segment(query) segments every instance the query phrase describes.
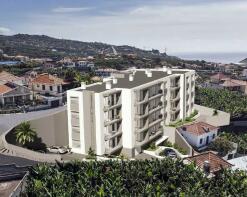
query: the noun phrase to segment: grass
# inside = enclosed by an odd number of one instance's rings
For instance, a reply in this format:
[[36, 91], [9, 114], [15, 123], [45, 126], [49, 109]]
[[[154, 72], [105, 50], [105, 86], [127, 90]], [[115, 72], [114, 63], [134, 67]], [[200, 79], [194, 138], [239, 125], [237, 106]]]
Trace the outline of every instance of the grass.
[[198, 111], [196, 110], [194, 110], [193, 114], [192, 112], [190, 116], [185, 118], [185, 120], [178, 120], [177, 122], [169, 124], [170, 127], [177, 127], [175, 128], [180, 127], [185, 124], [188, 123], [195, 121], [194, 117], [198, 114]]

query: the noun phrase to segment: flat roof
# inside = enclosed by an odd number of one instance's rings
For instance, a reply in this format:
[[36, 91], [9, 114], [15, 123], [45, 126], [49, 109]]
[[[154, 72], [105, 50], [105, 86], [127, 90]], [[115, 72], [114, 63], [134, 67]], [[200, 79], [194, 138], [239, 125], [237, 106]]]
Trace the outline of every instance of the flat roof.
[[[140, 86], [144, 84], [149, 83], [154, 81], [165, 77], [170, 76], [177, 74], [185, 74], [185, 73], [190, 71], [186, 70], [177, 70], [175, 71], [173, 70], [171, 75], [167, 74], [167, 72], [164, 72], [160, 70], [151, 70], [152, 74], [152, 77], [147, 77], [144, 70], [136, 70], [135, 74], [134, 75], [134, 79], [133, 81], [129, 81], [129, 74], [131, 74], [131, 72], [129, 73], [123, 73], [123, 77], [119, 78], [117, 76], [117, 84], [113, 84], [112, 82], [112, 88], [110, 89], [118, 88], [122, 88], [131, 89]], [[104, 82], [100, 84], [91, 85], [86, 87], [86, 90], [91, 91], [97, 92], [97, 93], [106, 91], [107, 90], [105, 86], [106, 86], [105, 82]], [[78, 89], [77, 91], [83, 91], [82, 89]]]

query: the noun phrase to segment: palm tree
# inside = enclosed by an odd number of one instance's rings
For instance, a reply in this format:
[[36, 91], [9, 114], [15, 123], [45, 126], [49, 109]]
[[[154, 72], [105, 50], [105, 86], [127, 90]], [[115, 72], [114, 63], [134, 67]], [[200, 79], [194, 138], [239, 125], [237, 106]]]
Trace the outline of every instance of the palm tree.
[[79, 85], [82, 83], [80, 82], [85, 82], [86, 84], [90, 84], [91, 82], [91, 76], [89, 74], [83, 75], [79, 73], [76, 73], [75, 78], [74, 78], [77, 84]]
[[24, 122], [20, 124], [16, 129], [15, 133], [16, 137], [16, 141], [24, 146], [28, 143], [33, 142], [36, 136], [37, 135], [35, 130], [32, 128], [31, 127], [30, 122]]

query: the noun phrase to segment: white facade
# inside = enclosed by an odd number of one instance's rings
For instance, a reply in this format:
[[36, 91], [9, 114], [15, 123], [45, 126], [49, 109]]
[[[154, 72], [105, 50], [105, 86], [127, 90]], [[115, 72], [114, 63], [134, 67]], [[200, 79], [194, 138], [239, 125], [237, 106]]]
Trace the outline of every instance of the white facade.
[[185, 130], [181, 130], [181, 132], [184, 137], [188, 142], [190, 144], [193, 146], [198, 147], [196, 148], [204, 147], [208, 145], [210, 143], [216, 138], [218, 129], [214, 129], [216, 130], [210, 130], [210, 131], [205, 133], [201, 135], [197, 135], [192, 133]]
[[44, 94], [48, 94], [54, 96], [56, 96], [62, 93], [62, 84], [55, 84], [39, 83], [32, 83], [31, 86], [32, 91], [40, 93], [44, 95]]
[[194, 109], [195, 73], [193, 70], [185, 70], [161, 68], [163, 69], [149, 70], [140, 69], [136, 70], [130, 70], [125, 72], [117, 78], [111, 77], [105, 80], [101, 83], [92, 84], [87, 86], [84, 83], [81, 88], [72, 89], [67, 92], [68, 106], [68, 115], [69, 145], [74, 153], [87, 154], [90, 147], [99, 155], [110, 154], [122, 150], [123, 153], [131, 156], [138, 154], [147, 144], [163, 135], [163, 126], [181, 119], [184, 119], [192, 113]]

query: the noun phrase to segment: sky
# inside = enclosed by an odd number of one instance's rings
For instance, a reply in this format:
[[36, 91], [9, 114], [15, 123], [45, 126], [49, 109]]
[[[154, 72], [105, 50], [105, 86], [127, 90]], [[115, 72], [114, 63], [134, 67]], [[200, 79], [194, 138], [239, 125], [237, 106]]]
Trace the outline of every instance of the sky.
[[1, 0], [0, 9], [0, 34], [9, 35], [20, 33], [35, 34], [42, 34], [58, 38], [63, 38], [84, 41], [95, 41], [118, 45], [128, 45], [138, 47], [144, 49], [158, 49], [163, 52], [166, 50], [168, 54], [182, 53], [219, 52], [247, 52], [247, 0], [86, 0], [39, 0]]

